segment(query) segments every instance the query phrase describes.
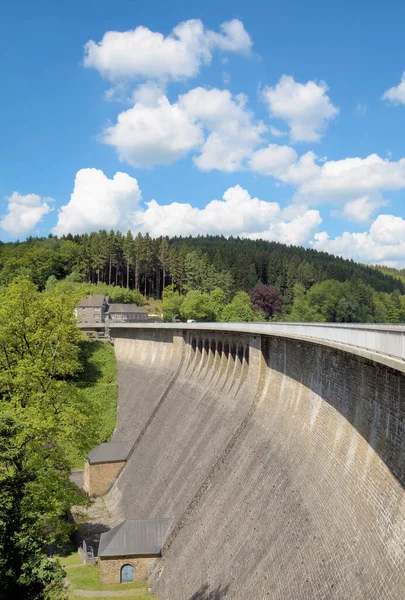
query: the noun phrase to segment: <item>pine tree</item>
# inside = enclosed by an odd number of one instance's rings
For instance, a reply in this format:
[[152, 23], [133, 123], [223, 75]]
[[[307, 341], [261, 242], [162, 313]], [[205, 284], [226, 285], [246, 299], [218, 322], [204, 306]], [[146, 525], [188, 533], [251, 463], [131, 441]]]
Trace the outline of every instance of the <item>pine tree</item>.
[[162, 290], [164, 290], [166, 285], [166, 273], [168, 269], [169, 265], [170, 257], [169, 244], [167, 238], [163, 238], [160, 244], [159, 253], [158, 257], [159, 263], [162, 269]]

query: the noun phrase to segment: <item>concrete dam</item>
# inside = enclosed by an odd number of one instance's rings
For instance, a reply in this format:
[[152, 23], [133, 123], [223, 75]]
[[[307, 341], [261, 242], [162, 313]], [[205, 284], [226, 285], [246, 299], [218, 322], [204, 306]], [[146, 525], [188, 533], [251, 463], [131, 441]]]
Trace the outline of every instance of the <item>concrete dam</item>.
[[119, 400], [117, 422], [113, 440], [133, 442], [127, 463], [104, 499], [114, 520], [171, 517], [174, 522], [161, 558], [150, 573], [149, 585], [161, 600], [343, 600], [403, 600], [405, 596], [405, 364], [402, 358], [405, 332], [376, 330], [362, 344], [354, 344], [363, 330], [335, 327], [318, 330], [318, 339], [311, 339], [308, 327], [294, 332], [253, 324], [226, 324], [161, 325], [147, 326], [116, 325], [111, 331], [119, 367]]

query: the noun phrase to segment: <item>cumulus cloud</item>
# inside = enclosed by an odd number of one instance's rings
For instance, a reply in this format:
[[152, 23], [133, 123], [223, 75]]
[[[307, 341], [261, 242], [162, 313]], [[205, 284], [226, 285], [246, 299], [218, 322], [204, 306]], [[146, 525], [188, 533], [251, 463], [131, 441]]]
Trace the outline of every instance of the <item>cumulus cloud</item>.
[[22, 195], [15, 191], [12, 195], [7, 198], [7, 212], [0, 221], [0, 227], [5, 231], [13, 235], [22, 235], [27, 233], [33, 229], [42, 219], [45, 215], [51, 211], [50, 203], [54, 202], [52, 198], [43, 198], [36, 194], [32, 194]]
[[203, 135], [201, 126], [195, 122], [179, 104], [171, 104], [165, 95], [147, 97], [143, 93], [138, 102], [130, 109], [121, 113], [118, 117], [117, 123], [106, 128], [102, 136], [104, 143], [113, 146], [116, 150], [121, 160], [135, 167], [150, 167], [157, 164], [168, 164], [185, 156], [192, 150], [203, 143]]
[[124, 173], [118, 173], [110, 180], [101, 170], [91, 169], [83, 169], [77, 173], [73, 191], [69, 203], [60, 209], [57, 223], [53, 230], [54, 234], [81, 233], [104, 228], [149, 232], [152, 236], [169, 235], [188, 235], [209, 234], [238, 235], [254, 239], [260, 238], [294, 244], [305, 244], [313, 235], [322, 221], [318, 210], [311, 210], [304, 205], [295, 204], [283, 209], [277, 202], [266, 201], [251, 196], [247, 190], [238, 185], [227, 189], [220, 200], [216, 199], [209, 201], [204, 208], [197, 208], [188, 203], [173, 202], [164, 206], [154, 199], [146, 203], [143, 208], [140, 203], [141, 195], [137, 180]]
[[290, 135], [293, 142], [308, 141], [319, 141], [329, 122], [338, 115], [339, 109], [333, 105], [327, 93], [328, 89], [326, 83], [322, 82], [309, 81], [305, 84], [297, 83], [292, 76], [283, 75], [275, 87], [268, 86], [263, 89], [262, 96], [268, 106], [271, 117], [283, 119], [287, 123], [290, 129]]
[[246, 108], [246, 98], [243, 94], [233, 97], [228, 90], [196, 88], [179, 97], [176, 103], [172, 104], [157, 85], [146, 84], [139, 87], [134, 96], [136, 102], [134, 107], [120, 114], [116, 123], [105, 130], [102, 138], [104, 142], [115, 147], [121, 159], [136, 167], [146, 167], [158, 164], [168, 164], [185, 156], [192, 151], [201, 153], [193, 159], [201, 170], [217, 169], [229, 172], [242, 168], [244, 160], [251, 155], [254, 148], [261, 143], [262, 135], [266, 129], [262, 122], [254, 122], [252, 113]]
[[73, 192], [69, 202], [60, 209], [57, 223], [53, 230], [54, 234], [61, 235], [72, 233], [82, 233], [103, 228], [108, 229], [120, 229], [125, 231], [130, 226], [141, 197], [141, 193], [137, 180], [125, 173], [117, 172], [111, 180], [100, 170], [87, 168], [79, 170], [76, 176]]
[[311, 244], [314, 248], [349, 258], [354, 258], [365, 263], [388, 264], [399, 267], [405, 267], [405, 220], [400, 217], [388, 214], [380, 214], [371, 225], [369, 231], [357, 233], [344, 232], [341, 236], [330, 238], [327, 232], [315, 233], [314, 240]]
[[280, 130], [280, 129], [274, 126], [270, 126], [269, 129], [270, 132], [273, 137], [283, 137], [289, 134], [288, 133], [288, 132]]
[[161, 205], [154, 200], [147, 203], [147, 209], [137, 212], [134, 223], [134, 227], [149, 232], [155, 236], [166, 235], [186, 235], [209, 234], [238, 235], [254, 239], [258, 238], [281, 241], [293, 244], [301, 244], [308, 241], [322, 221], [318, 210], [310, 210], [304, 206], [294, 206], [283, 210], [278, 203], [261, 200], [255, 197], [251, 197], [248, 191], [238, 185], [228, 189], [224, 194], [222, 200], [213, 200], [201, 209], [193, 207], [187, 203], [172, 203], [168, 205]]
[[297, 164], [298, 156], [294, 149], [285, 145], [270, 144], [270, 145], [254, 152], [251, 157], [249, 163], [249, 168], [254, 171], [264, 175], [269, 175], [279, 179], [283, 179], [294, 164]]
[[175, 80], [197, 76], [202, 65], [210, 64], [214, 50], [226, 52], [249, 53], [253, 42], [240, 20], [235, 19], [221, 24], [219, 32], [207, 30], [200, 19], [192, 19], [178, 24], [166, 38], [162, 33], [152, 31], [146, 27], [140, 26], [133, 30], [123, 32], [111, 31], [106, 32], [99, 44], [90, 39], [85, 46], [84, 66], [96, 68], [103, 76], [113, 81], [121, 79], [168, 79]]
[[394, 105], [398, 105], [405, 104], [405, 71], [402, 75], [400, 83], [396, 86], [389, 89], [383, 94], [382, 99], [385, 100]]
[[382, 195], [383, 191], [395, 191], [405, 188], [405, 159], [394, 161], [382, 158], [375, 153], [365, 158], [354, 157], [333, 161], [320, 162], [316, 155], [311, 151], [299, 157], [292, 147], [273, 144], [253, 152], [249, 164], [250, 169], [261, 174], [272, 176], [280, 181], [296, 188], [294, 197], [297, 202], [313, 205], [324, 203], [340, 205], [339, 215], [361, 223], [367, 223], [376, 209], [386, 204]]
[[[405, 187], [405, 159], [401, 159], [397, 162], [382, 158], [376, 154], [372, 154], [365, 158], [354, 157], [335, 161], [328, 161], [321, 165], [316, 164], [316, 158], [313, 154], [308, 156], [307, 168], [301, 174], [301, 180], [297, 180], [299, 197], [311, 197], [312, 201], [332, 201], [344, 199], [353, 199], [379, 191], [387, 190], [398, 190]], [[288, 171], [284, 177], [287, 182], [290, 178]]]
[[365, 224], [369, 222], [371, 218], [378, 208], [386, 204], [386, 203], [378, 192], [374, 197], [364, 196], [355, 199], [345, 203], [341, 212], [337, 211], [331, 214], [333, 214], [361, 224]]
[[254, 122], [253, 115], [246, 107], [247, 99], [245, 95], [240, 94], [233, 97], [229, 91], [216, 89], [207, 90], [199, 86], [179, 98], [179, 103], [190, 117], [199, 122], [208, 134], [198, 156], [194, 158], [195, 164], [202, 170], [207, 171], [215, 169], [231, 172], [241, 169], [244, 165], [244, 161], [262, 141], [262, 134], [267, 130], [262, 122]]

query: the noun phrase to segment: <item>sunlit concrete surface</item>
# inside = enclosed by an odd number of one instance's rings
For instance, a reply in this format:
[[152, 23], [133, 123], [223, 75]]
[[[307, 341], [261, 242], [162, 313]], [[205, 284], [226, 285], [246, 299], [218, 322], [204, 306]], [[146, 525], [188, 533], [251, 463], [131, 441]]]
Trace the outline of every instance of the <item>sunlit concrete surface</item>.
[[[119, 368], [119, 409], [114, 441], [131, 439], [133, 443], [128, 462], [104, 500], [116, 523], [125, 518], [173, 517], [173, 527], [160, 562], [151, 573], [150, 584], [161, 600], [264, 599], [280, 600], [403, 599], [405, 588], [405, 378], [398, 344], [370, 347], [370, 339], [402, 339], [404, 328], [393, 326], [343, 326], [287, 324], [181, 324], [111, 327]], [[366, 340], [369, 347], [356, 347], [352, 342]], [[387, 356], [395, 348], [398, 356]]]

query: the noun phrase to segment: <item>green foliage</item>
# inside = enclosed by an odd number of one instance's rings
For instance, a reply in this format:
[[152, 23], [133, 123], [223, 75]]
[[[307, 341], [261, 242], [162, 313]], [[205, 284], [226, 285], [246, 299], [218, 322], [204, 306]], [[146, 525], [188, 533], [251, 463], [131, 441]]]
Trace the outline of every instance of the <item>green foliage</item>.
[[168, 322], [172, 322], [176, 318], [180, 316], [181, 307], [183, 302], [183, 297], [179, 293], [174, 290], [172, 285], [165, 287], [162, 296], [163, 301], [162, 304], [162, 309], [164, 321]]
[[221, 315], [221, 320], [225, 322], [248, 322], [254, 320], [254, 313], [252, 301], [246, 292], [238, 292], [233, 299], [231, 303], [227, 304], [224, 308]]
[[217, 288], [223, 289], [228, 299], [234, 288], [233, 278], [230, 272], [226, 270], [219, 270], [211, 263], [207, 254], [203, 254], [198, 251], [192, 251], [187, 253], [185, 258], [184, 267], [186, 279], [186, 288], [189, 290], [196, 290], [208, 293]]
[[[93, 421], [93, 446], [97, 445], [110, 439], [115, 427], [118, 395], [116, 358], [113, 347], [109, 343], [97, 340], [91, 341], [87, 340], [80, 341], [80, 360], [83, 370], [77, 375], [76, 380], [71, 382], [71, 389], [80, 393], [85, 403], [92, 407]], [[83, 453], [75, 452], [69, 456], [70, 463], [76, 467], [81, 467], [83, 460]]]
[[66, 279], [59, 282], [57, 287], [68, 293], [75, 293], [81, 296], [94, 295], [105, 295], [109, 297], [109, 303], [115, 303], [144, 305], [145, 299], [138, 289], [132, 290], [118, 286], [109, 286], [103, 283], [94, 284], [88, 283], [79, 283], [68, 277]]
[[[110, 295], [111, 302], [145, 304], [147, 298], [163, 299], [163, 290], [168, 287], [182, 297], [192, 290], [211, 295], [214, 290], [221, 289], [226, 296], [220, 311], [216, 302], [213, 319], [220, 320], [222, 310], [238, 291], [250, 292], [257, 284], [275, 287], [282, 297], [284, 309], [276, 318], [265, 308], [265, 315], [274, 319], [308, 318], [313, 320], [374, 321], [400, 322], [405, 319], [401, 299], [405, 291], [405, 272], [385, 267], [370, 267], [314, 250], [283, 245], [279, 243], [219, 236], [204, 236], [169, 239], [165, 237], [154, 239], [147, 234], [127, 232], [125, 236], [119, 232], [101, 230], [87, 234], [66, 237], [30, 238], [21, 243], [8, 243], [0, 245], [0, 287], [8, 284], [18, 275], [27, 277], [42, 289], [52, 290], [60, 286], [73, 293]], [[165, 299], [164, 319], [170, 321], [179, 317], [182, 299], [172, 294]], [[335, 281], [341, 298], [336, 298], [337, 290], [327, 287], [332, 297], [326, 300], [321, 292], [322, 309], [316, 305], [317, 290], [316, 286], [330, 280]], [[297, 286], [302, 286], [304, 296], [296, 295]], [[315, 286], [314, 299], [305, 297]], [[390, 295], [395, 293], [400, 296], [399, 301]], [[347, 284], [342, 289], [338, 284]]]
[[293, 305], [289, 313], [284, 313], [281, 320], [284, 320], [294, 322], [312, 322], [323, 321], [323, 318], [321, 314], [317, 312], [317, 309], [310, 305], [306, 298], [305, 292], [305, 288], [302, 284], [296, 283], [294, 287], [294, 300]]
[[[294, 291], [294, 301], [290, 311], [285, 316], [285, 320], [294, 321], [345, 322], [378, 322], [382, 319], [389, 320], [389, 307], [394, 307], [390, 294], [376, 294], [371, 287], [360, 280], [353, 279], [352, 281], [340, 282], [336, 280], [326, 280], [311, 287], [307, 293], [302, 285], [296, 284]], [[404, 316], [400, 310], [390, 317], [398, 319]]]
[[222, 311], [225, 305], [227, 300], [227, 296], [224, 290], [220, 288], [215, 288], [210, 294], [209, 300], [214, 316], [214, 321], [220, 321]]
[[80, 341], [80, 362], [82, 366], [82, 370], [78, 377], [81, 382], [92, 383], [99, 383], [108, 384], [115, 383], [117, 378], [117, 370], [116, 359], [113, 347], [111, 344], [101, 341], [90, 342], [86, 340]]
[[208, 293], [204, 293], [197, 290], [191, 290], [186, 295], [180, 308], [180, 314], [185, 319], [190, 319], [198, 321], [210, 321], [214, 319], [215, 314], [214, 309], [210, 301], [210, 296]]
[[45, 289], [48, 292], [53, 292], [55, 289], [58, 281], [54, 274], [47, 278]]
[[44, 547], [61, 543], [68, 538], [71, 528], [64, 517], [72, 505], [85, 502], [84, 496], [69, 480], [70, 470], [69, 457], [72, 452], [86, 452], [93, 446], [95, 438], [92, 405], [84, 402], [81, 393], [71, 387], [69, 381], [80, 370], [78, 341], [81, 335], [74, 322], [73, 311], [79, 296], [65, 296], [59, 288], [42, 295], [28, 279], [16, 279], [0, 296], [0, 465], [0, 563], [1, 597], [36, 599], [65, 597], [61, 585], [63, 573], [58, 563], [48, 561]]

